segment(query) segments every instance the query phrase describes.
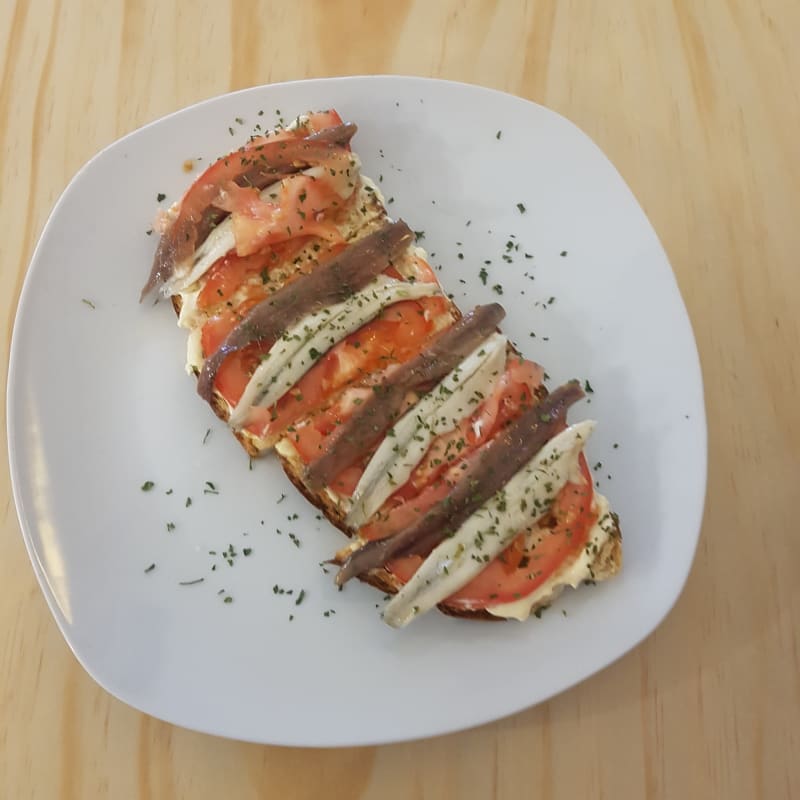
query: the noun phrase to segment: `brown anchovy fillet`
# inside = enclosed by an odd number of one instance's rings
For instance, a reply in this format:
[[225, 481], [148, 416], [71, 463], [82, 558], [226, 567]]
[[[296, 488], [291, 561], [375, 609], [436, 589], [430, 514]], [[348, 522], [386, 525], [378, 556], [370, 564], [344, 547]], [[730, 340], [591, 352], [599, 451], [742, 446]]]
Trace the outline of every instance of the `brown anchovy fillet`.
[[352, 244], [340, 254], [311, 272], [298, 277], [252, 308], [228, 335], [218, 350], [205, 360], [198, 381], [198, 393], [208, 401], [212, 400], [214, 379], [225, 357], [253, 343], [276, 340], [295, 321], [313, 311], [343, 301], [363, 287], [402, 253], [412, 241], [413, 233], [403, 220], [387, 225]]
[[[279, 140], [258, 145], [246, 146], [216, 162], [224, 161], [226, 168], [226, 179], [235, 181], [239, 186], [262, 189], [268, 185], [326, 159], [350, 141], [357, 129], [353, 123], [328, 128], [298, 140]], [[183, 201], [178, 217], [160, 238], [149, 277], [141, 292], [140, 301], [155, 287], [163, 285], [172, 277], [176, 264], [189, 257], [228, 213], [212, 205], [210, 196], [206, 205], [202, 199], [196, 208], [185, 209], [194, 187], [190, 187]], [[207, 187], [210, 195], [215, 194], [213, 182]], [[227, 174], [229, 162], [240, 161], [234, 165]]]
[[484, 447], [476, 464], [461, 477], [447, 497], [437, 503], [413, 525], [387, 538], [371, 541], [349, 555], [336, 576], [336, 583], [341, 586], [351, 578], [383, 565], [392, 558], [412, 554], [425, 554], [455, 531], [481, 506], [501, 489], [559, 430], [565, 422], [567, 409], [585, 395], [577, 381], [571, 381], [557, 389], [510, 424]]
[[407, 393], [419, 390], [426, 385], [440, 380], [453, 369], [484, 339], [495, 330], [506, 313], [498, 303], [478, 307], [448, 328], [414, 358], [402, 365], [373, 389], [373, 395], [366, 400], [347, 421], [337, 429], [327, 452], [309, 466], [303, 477], [308, 487], [315, 491], [330, 483], [333, 478], [368, 452], [400, 415]]

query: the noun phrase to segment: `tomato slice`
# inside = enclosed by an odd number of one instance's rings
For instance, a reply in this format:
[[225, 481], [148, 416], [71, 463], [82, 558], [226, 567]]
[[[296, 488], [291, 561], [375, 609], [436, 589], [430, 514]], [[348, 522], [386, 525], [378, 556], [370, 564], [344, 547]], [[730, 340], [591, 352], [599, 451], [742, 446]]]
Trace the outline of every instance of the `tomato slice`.
[[326, 439], [338, 425], [341, 418], [347, 419], [353, 413], [355, 408], [367, 399], [373, 391], [367, 387], [350, 387], [341, 394], [333, 405], [324, 411], [313, 416], [295, 426], [291, 424], [286, 432], [294, 445], [300, 457], [306, 465], [320, 456], [324, 450]]
[[[206, 312], [226, 303], [248, 280], [252, 283], [247, 292], [249, 299], [257, 297], [262, 299], [279, 286], [307, 271], [339, 251], [338, 246], [320, 248], [313, 260], [305, 259], [293, 263], [297, 255], [314, 238], [309, 236], [300, 236], [276, 243], [248, 256], [239, 256], [234, 250], [216, 261], [205, 275], [203, 287], [198, 294], [197, 307]], [[278, 269], [282, 273], [279, 281], [269, 285]], [[261, 281], [251, 281], [253, 275], [260, 275]]]
[[469, 583], [445, 601], [448, 606], [455, 609], [478, 610], [526, 597], [548, 581], [560, 567], [578, 555], [585, 546], [597, 515], [592, 511], [593, 489], [591, 475], [583, 453], [579, 457], [581, 480], [567, 483], [556, 498], [547, 518], [531, 530], [522, 532], [506, 550]]
[[[231, 354], [223, 362], [214, 381], [215, 387], [232, 407], [236, 404], [246, 388], [250, 376], [259, 362], [261, 355], [269, 349], [269, 343], [260, 343]], [[202, 327], [200, 338], [203, 357], [207, 358], [217, 351], [229, 333], [241, 320], [246, 313], [258, 302], [260, 298], [248, 298], [237, 310], [225, 309], [208, 319]]]
[[252, 345], [242, 350], [232, 353], [225, 359], [219, 369], [215, 378], [214, 385], [230, 406], [235, 407], [245, 390], [249, 381], [249, 377], [254, 371], [260, 361], [262, 356], [269, 347], [265, 345]]
[[214, 263], [205, 276], [203, 287], [198, 295], [197, 302], [198, 308], [205, 310], [225, 302], [232, 296], [250, 274], [257, 274], [266, 267], [270, 260], [269, 254], [259, 254], [246, 257], [240, 257], [231, 252]]

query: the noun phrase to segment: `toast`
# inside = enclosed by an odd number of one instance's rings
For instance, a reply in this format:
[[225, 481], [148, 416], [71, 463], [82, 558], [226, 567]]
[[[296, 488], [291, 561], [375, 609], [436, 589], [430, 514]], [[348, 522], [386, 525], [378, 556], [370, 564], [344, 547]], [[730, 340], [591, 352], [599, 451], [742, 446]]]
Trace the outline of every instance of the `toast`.
[[[395, 429], [468, 361], [398, 393], [398, 412], [379, 432], [379, 439], [362, 448], [359, 483], [346, 489], [330, 480], [322, 486], [309, 478], [315, 461], [297, 430], [309, 431], [328, 415], [344, 428], [363, 411], [352, 404], [381, 403], [379, 390], [389, 388], [394, 376], [418, 360], [462, 322], [462, 313], [446, 295], [406, 226], [391, 219], [378, 186], [361, 174], [359, 159], [348, 149], [354, 126], [344, 126], [335, 111], [299, 117], [292, 131], [278, 131], [214, 163], [171, 211], [145, 292], [159, 284], [170, 297], [180, 325], [188, 331], [187, 370], [198, 378], [199, 390], [219, 418], [228, 424], [249, 455], [256, 458], [274, 450], [292, 484], [351, 540], [334, 560], [345, 570], [358, 550], [376, 549], [365, 533], [373, 522], [393, 513], [394, 481], [378, 471], [381, 503], [366, 493], [369, 510], [357, 524], [356, 496], [382, 446]], [[581, 505], [584, 544], [565, 548], [546, 580], [536, 574], [536, 592], [499, 596], [497, 603], [443, 597], [435, 604], [445, 614], [473, 619], [524, 618], [548, 606], [567, 585], [608, 579], [622, 567], [620, 521], [592, 487], [591, 476], [578, 474], [581, 443], [575, 450], [575, 463], [536, 519], [524, 527], [523, 547], [544, 549], [560, 529], [557, 508], [566, 488], [582, 485]], [[553, 407], [562, 423], [534, 415], [549, 399], [534, 366], [497, 332], [492, 370], [482, 348], [470, 354], [489, 394], [477, 392], [478, 412], [499, 395], [493, 417], [477, 417], [496, 429], [449, 460], [493, 488], [477, 500], [465, 498], [459, 524], [467, 523], [512, 483], [492, 485], [492, 477], [482, 465], [493, 445], [529, 416], [543, 444], [557, 439], [566, 423], [566, 405]], [[262, 307], [291, 302], [325, 280], [327, 272], [350, 276], [357, 249], [362, 266], [376, 240], [382, 248], [368, 283], [360, 279], [321, 309], [312, 303], [304, 314], [289, 314], [282, 328]], [[451, 430], [474, 418], [460, 409], [464, 417], [438, 423], [439, 428], [415, 437], [425, 441], [417, 461], [403, 466], [410, 484], [424, 465], [433, 476], [421, 491], [448, 477], [430, 455]], [[353, 575], [387, 594], [402, 594], [414, 581], [386, 557]], [[384, 348], [388, 355], [374, 358], [358, 340], [364, 331], [374, 331], [370, 345], [376, 353], [398, 308], [414, 308], [422, 323], [409, 311], [399, 320], [415, 327], [416, 339]], [[402, 550], [427, 564], [457, 531], [427, 531], [432, 546]], [[512, 390], [498, 388], [515, 369], [526, 372], [515, 388], [525, 400], [503, 418]], [[232, 172], [223, 181], [211, 173], [237, 158], [249, 169], [248, 185]], [[334, 184], [313, 211], [311, 220], [303, 209], [308, 195], [321, 192], [325, 178]], [[185, 238], [193, 243], [192, 251], [182, 254], [183, 275], [169, 262]], [[197, 185], [218, 204], [196, 209]], [[527, 566], [531, 550], [524, 550], [514, 575]], [[337, 430], [322, 436], [335, 451]], [[405, 608], [400, 626], [419, 612]], [[273, 222], [282, 213], [284, 226], [288, 236]], [[300, 319], [303, 333], [289, 336]], [[313, 383], [308, 379], [319, 372], [328, 376]], [[246, 336], [241, 332], [249, 326], [259, 334]], [[326, 348], [307, 345], [324, 340]], [[236, 360], [237, 370], [224, 369]], [[301, 390], [305, 381], [314, 391]], [[527, 456], [542, 452], [538, 445]]]

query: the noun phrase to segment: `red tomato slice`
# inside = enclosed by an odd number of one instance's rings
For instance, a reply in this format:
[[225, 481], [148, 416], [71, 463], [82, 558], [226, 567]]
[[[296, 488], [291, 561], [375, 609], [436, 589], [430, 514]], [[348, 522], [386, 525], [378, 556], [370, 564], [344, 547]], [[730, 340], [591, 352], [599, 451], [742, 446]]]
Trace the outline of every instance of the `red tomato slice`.
[[593, 495], [592, 480], [585, 458], [582, 453], [579, 459], [582, 481], [567, 483], [556, 498], [548, 518], [530, 531], [523, 531], [505, 551], [468, 584], [445, 601], [450, 608], [476, 610], [526, 597], [546, 582], [564, 564], [579, 554], [588, 541], [588, 535], [596, 516], [591, 510]]
[[437, 283], [438, 280], [433, 269], [428, 263], [428, 262], [419, 256], [414, 255], [412, 262], [413, 270], [416, 280], [428, 283]]
[[218, 350], [224, 340], [230, 332], [243, 318], [250, 309], [259, 302], [261, 298], [248, 298], [235, 310], [226, 308], [210, 318], [205, 322], [201, 331], [201, 345], [204, 359], [208, 357]]
[[265, 345], [254, 345], [231, 354], [224, 360], [215, 377], [214, 386], [232, 407], [236, 405], [241, 397], [249, 381], [249, 377], [257, 366], [264, 352], [269, 348]]
[[257, 274], [265, 269], [270, 260], [270, 254], [258, 254], [245, 257], [240, 257], [231, 252], [214, 263], [205, 276], [205, 281], [202, 289], [198, 295], [197, 302], [198, 308], [205, 310], [225, 302], [232, 296], [250, 274]]
[[201, 345], [204, 358], [207, 358], [219, 349], [223, 341], [240, 320], [242, 316], [231, 310], [225, 310], [206, 321], [201, 331]]
[[290, 425], [286, 433], [291, 440], [304, 463], [308, 464], [318, 458], [323, 453], [326, 439], [339, 424], [339, 420], [348, 418], [357, 406], [363, 402], [372, 392], [371, 388], [361, 387], [352, 387], [345, 390], [331, 407], [294, 426]]
[[206, 312], [228, 301], [242, 285], [254, 275], [262, 275], [262, 283], [256, 282], [248, 291], [249, 299], [257, 298], [262, 299], [279, 284], [267, 287], [263, 282], [263, 278], [272, 279], [273, 270], [278, 266], [282, 272], [294, 270], [293, 274], [283, 280], [284, 283], [316, 266], [316, 264], [338, 252], [338, 248], [325, 247], [315, 254], [316, 261], [307, 260], [294, 264], [293, 260], [302, 249], [307, 246], [313, 236], [299, 236], [267, 247], [257, 253], [247, 256], [238, 256], [234, 250], [214, 263], [204, 277], [204, 285], [198, 295], [197, 302], [198, 308]]
[[[214, 382], [215, 387], [232, 407], [238, 402], [249, 380], [250, 376], [259, 362], [261, 356], [269, 347], [268, 343], [251, 346], [228, 356], [221, 365]], [[249, 298], [236, 310], [226, 309], [207, 320], [201, 331], [201, 348], [205, 359], [217, 351], [229, 333], [260, 298]]]

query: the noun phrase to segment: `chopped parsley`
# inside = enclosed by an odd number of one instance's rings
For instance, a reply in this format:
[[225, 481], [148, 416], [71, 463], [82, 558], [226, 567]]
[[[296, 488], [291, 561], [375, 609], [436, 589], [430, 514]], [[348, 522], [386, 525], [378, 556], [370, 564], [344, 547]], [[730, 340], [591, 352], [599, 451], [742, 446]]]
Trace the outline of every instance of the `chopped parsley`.
[[150, 491], [154, 488], [155, 484], [152, 480], [146, 480], [141, 486], [141, 491], [146, 492]]
[[520, 202], [516, 204], [516, 206], [520, 213], [522, 214], [526, 213], [526, 208], [524, 204]]
[[146, 574], [151, 572], [155, 569], [156, 565], [155, 563], [151, 563], [149, 566], [144, 569], [144, 573]]
[[96, 308], [95, 304], [90, 300], [85, 298], [82, 298], [81, 302], [86, 305], [93, 310], [97, 309]]

